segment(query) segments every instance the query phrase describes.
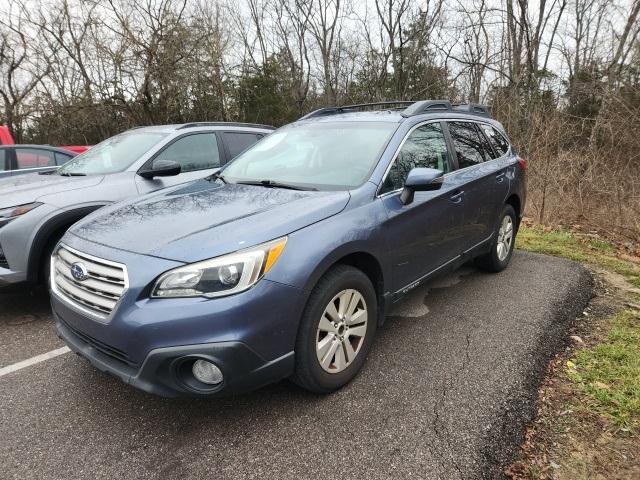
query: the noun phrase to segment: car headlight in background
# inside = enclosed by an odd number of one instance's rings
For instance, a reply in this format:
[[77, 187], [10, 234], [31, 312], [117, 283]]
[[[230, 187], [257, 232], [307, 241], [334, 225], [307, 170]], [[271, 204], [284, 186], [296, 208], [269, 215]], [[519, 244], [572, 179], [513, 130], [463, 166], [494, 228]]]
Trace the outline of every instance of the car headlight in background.
[[188, 297], [202, 296], [211, 298], [235, 294], [246, 290], [252, 286], [273, 267], [280, 256], [287, 242], [287, 236], [241, 251], [188, 265], [167, 272], [159, 278], [153, 288], [151, 296], [155, 298]]
[[43, 204], [38, 202], [33, 203], [20, 205], [2, 209], [0, 209], [0, 227], [6, 223], [28, 212]]

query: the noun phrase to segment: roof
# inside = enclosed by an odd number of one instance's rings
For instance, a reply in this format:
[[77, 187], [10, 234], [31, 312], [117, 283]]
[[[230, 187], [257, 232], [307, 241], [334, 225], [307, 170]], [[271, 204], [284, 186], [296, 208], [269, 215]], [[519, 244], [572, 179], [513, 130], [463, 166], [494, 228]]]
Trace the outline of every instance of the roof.
[[0, 145], [0, 149], [13, 148], [29, 148], [50, 150], [68, 154], [74, 154], [75, 152], [69, 150], [62, 147], [58, 147], [49, 145], [37, 144], [13, 144], [9, 145]]

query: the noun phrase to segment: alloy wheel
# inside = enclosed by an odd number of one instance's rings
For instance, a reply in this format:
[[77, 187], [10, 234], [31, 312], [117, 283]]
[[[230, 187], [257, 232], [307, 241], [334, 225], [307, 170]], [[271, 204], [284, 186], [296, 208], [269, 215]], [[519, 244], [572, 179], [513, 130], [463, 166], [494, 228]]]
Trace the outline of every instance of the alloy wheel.
[[338, 373], [346, 369], [354, 360], [360, 351], [363, 344], [367, 330], [368, 312], [366, 303], [361, 293], [353, 289], [346, 289], [335, 295], [326, 307], [319, 322], [316, 340], [316, 348], [317, 358], [322, 368], [329, 373]]
[[505, 260], [508, 256], [511, 249], [511, 245], [513, 241], [513, 221], [510, 215], [505, 215], [502, 221], [498, 232], [497, 245], [497, 254], [498, 258], [501, 262]]

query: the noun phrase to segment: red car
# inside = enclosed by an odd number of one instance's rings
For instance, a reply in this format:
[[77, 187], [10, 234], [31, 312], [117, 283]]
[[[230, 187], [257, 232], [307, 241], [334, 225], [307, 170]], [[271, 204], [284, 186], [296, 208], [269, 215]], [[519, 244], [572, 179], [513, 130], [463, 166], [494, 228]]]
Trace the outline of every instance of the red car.
[[[9, 131], [8, 127], [0, 125], [0, 145], [14, 145], [15, 143], [10, 131]], [[85, 151], [91, 147], [89, 146], [60, 146], [60, 148], [79, 154]]]

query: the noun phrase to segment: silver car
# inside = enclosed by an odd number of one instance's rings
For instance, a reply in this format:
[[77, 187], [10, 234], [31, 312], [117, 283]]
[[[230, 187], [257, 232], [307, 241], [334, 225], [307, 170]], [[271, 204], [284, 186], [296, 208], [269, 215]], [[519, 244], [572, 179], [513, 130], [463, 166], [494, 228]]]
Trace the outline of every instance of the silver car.
[[163, 188], [209, 176], [242, 151], [272, 131], [273, 127], [262, 125], [220, 122], [216, 123], [197, 123], [136, 128], [107, 139], [53, 172], [43, 172], [0, 179], [0, 290], [27, 283], [35, 284], [47, 279], [50, 253], [57, 242], [71, 225], [91, 212], [108, 204]]

